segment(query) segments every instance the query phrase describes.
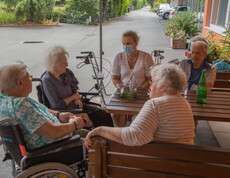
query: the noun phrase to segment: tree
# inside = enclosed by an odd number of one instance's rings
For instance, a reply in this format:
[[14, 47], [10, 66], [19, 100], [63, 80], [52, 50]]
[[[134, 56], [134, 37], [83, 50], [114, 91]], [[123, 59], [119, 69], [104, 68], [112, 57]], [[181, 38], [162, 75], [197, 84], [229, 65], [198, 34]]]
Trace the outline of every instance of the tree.
[[48, 18], [51, 18], [53, 6], [54, 6], [54, 0], [21, 0], [17, 5], [15, 11], [15, 17], [19, 20], [33, 21], [37, 23], [41, 23], [43, 21]]

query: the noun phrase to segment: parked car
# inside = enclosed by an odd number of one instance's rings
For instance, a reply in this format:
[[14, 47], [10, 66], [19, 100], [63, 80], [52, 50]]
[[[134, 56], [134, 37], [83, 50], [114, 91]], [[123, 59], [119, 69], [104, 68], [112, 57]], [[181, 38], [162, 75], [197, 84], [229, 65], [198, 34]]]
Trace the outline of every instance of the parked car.
[[185, 11], [190, 11], [190, 7], [188, 6], [178, 6], [177, 8], [172, 10], [173, 11], [170, 11], [169, 19], [170, 17], [170, 19], [173, 18], [174, 14], [175, 16], [176, 10], [178, 14], [180, 14]]
[[165, 9], [160, 11], [159, 16], [167, 20], [169, 18], [170, 12], [174, 9], [172, 8], [168, 9]]
[[157, 14], [158, 16], [161, 10], [170, 9], [170, 5], [168, 4], [160, 4], [157, 9]]

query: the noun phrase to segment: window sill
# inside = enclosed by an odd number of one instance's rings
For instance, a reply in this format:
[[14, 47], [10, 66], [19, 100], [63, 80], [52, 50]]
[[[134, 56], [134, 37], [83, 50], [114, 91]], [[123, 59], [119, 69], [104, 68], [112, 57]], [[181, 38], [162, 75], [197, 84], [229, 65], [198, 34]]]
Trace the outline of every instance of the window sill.
[[203, 27], [209, 30], [213, 31], [223, 36], [227, 36], [226, 35], [222, 33], [226, 30], [224, 29], [226, 28], [214, 25], [209, 25], [211, 26], [207, 26]]

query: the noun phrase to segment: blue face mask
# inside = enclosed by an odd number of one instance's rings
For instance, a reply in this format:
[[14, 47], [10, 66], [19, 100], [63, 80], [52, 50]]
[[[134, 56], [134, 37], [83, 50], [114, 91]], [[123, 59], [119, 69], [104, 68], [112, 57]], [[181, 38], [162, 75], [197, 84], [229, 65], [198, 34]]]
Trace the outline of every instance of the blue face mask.
[[123, 48], [126, 53], [132, 53], [134, 50], [132, 45], [126, 45], [128, 46], [124, 45]]

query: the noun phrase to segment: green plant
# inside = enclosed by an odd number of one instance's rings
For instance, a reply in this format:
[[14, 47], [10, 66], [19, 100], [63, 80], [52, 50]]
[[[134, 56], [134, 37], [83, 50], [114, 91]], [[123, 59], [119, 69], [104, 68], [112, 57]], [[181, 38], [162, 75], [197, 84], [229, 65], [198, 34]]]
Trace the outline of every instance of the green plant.
[[185, 32], [186, 36], [190, 36], [191, 37], [197, 35], [200, 30], [199, 29], [197, 25], [199, 21], [196, 16], [196, 13], [192, 11], [188, 11], [190, 12], [183, 12], [180, 14], [176, 13], [173, 18], [168, 21], [165, 25], [164, 31], [168, 36], [170, 34], [170, 30], [176, 27], [177, 28], [183, 30]]
[[224, 60], [230, 60], [230, 29], [226, 27], [227, 25], [225, 27], [225, 31], [222, 33], [225, 35], [222, 40], [221, 38], [220, 41], [222, 46], [221, 50], [222, 48], [222, 53], [220, 54], [220, 58]]
[[120, 98], [126, 98], [130, 100], [135, 100], [137, 96], [136, 92], [134, 91], [128, 91], [121, 93], [117, 93], [116, 96]]
[[16, 19], [13, 13], [6, 10], [4, 10], [0, 9], [0, 24], [12, 24], [16, 22]]
[[172, 38], [177, 39], [181, 39], [186, 38], [186, 36], [185, 31], [184, 31], [181, 29], [177, 27], [175, 27], [171, 29], [170, 32], [169, 36]]
[[219, 59], [221, 52], [221, 48], [219, 44], [219, 41], [215, 40], [214, 38], [215, 36], [213, 32], [209, 30], [206, 35], [206, 37], [208, 41], [209, 49], [208, 53], [212, 59], [213, 62]]
[[54, 5], [54, 0], [23, 0], [18, 3], [15, 9], [15, 16], [17, 19], [18, 20], [32, 21], [38, 23], [40, 23], [47, 18], [50, 19], [52, 15], [52, 9]]
[[53, 10], [52, 14], [54, 22], [55, 21], [57, 21], [57, 19], [62, 18], [64, 15], [64, 8], [60, 7], [54, 7]]

